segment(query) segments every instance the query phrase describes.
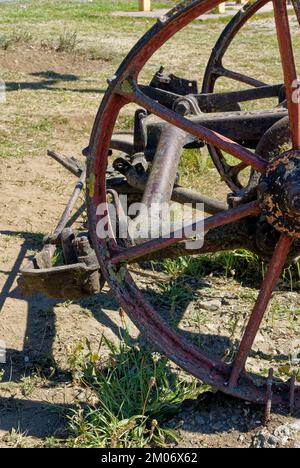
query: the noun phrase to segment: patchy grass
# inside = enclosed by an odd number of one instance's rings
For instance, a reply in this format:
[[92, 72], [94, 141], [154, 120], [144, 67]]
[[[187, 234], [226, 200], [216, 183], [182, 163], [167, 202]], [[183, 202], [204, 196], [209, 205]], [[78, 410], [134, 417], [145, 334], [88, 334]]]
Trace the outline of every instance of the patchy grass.
[[0, 49], [7, 50], [15, 46], [18, 46], [30, 43], [31, 42], [33, 38], [32, 34], [28, 31], [15, 31], [7, 35], [4, 34], [0, 36]]
[[47, 42], [42, 44], [45, 47], [53, 48], [55, 51], [60, 53], [64, 52], [69, 53], [73, 53], [77, 50], [80, 43], [80, 40], [78, 39], [78, 35], [76, 31], [74, 32], [67, 31], [59, 35], [57, 42], [53, 44]]
[[[237, 250], [205, 255], [196, 258], [192, 257], [184, 257], [177, 259], [168, 259], [163, 262], [163, 267], [165, 271], [173, 277], [181, 276], [192, 277], [198, 279], [203, 278], [210, 274], [217, 276], [223, 276], [226, 278], [233, 277], [239, 281], [255, 285], [260, 281], [262, 281], [265, 274], [266, 266], [259, 256], [245, 249], [239, 249]], [[283, 270], [282, 275], [282, 280], [292, 291], [300, 286], [300, 263], [295, 261], [295, 264]], [[153, 268], [156, 269], [156, 264], [153, 262]], [[158, 268], [161, 269], [160, 263]]]
[[[70, 359], [70, 364], [76, 379], [80, 379], [84, 385], [91, 388], [97, 401], [94, 405], [77, 411], [70, 419], [70, 424], [75, 434], [73, 445], [77, 447], [100, 448], [139, 448], [153, 446], [167, 447], [169, 443], [178, 441], [178, 435], [165, 424], [166, 417], [174, 414], [185, 399], [195, 398], [208, 387], [202, 385], [196, 380], [181, 376], [171, 368], [167, 360], [160, 355], [139, 344], [133, 344], [126, 333], [117, 346], [103, 336], [97, 354], [89, 350], [86, 354], [84, 344], [79, 343]], [[107, 359], [103, 359], [103, 347], [110, 350], [110, 354]]]
[[214, 254], [204, 255], [198, 258], [189, 257], [185, 257], [174, 260], [168, 259], [163, 262], [165, 270], [167, 273], [173, 276], [177, 276], [181, 275], [190, 276], [199, 279], [211, 274], [225, 276], [225, 277], [234, 276], [241, 277], [246, 274], [249, 274], [249, 267], [253, 271], [261, 272], [261, 262], [258, 256], [246, 250], [241, 249], [233, 251]]

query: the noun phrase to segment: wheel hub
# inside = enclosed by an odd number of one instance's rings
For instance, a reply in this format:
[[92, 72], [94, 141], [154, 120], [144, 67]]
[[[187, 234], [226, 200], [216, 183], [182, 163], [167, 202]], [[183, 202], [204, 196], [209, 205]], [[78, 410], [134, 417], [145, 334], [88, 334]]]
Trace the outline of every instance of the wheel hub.
[[266, 173], [261, 179], [258, 187], [260, 194], [262, 205], [263, 214], [265, 215], [267, 220], [274, 228], [280, 232], [295, 238], [300, 238], [300, 151], [291, 150], [274, 159], [269, 165]]

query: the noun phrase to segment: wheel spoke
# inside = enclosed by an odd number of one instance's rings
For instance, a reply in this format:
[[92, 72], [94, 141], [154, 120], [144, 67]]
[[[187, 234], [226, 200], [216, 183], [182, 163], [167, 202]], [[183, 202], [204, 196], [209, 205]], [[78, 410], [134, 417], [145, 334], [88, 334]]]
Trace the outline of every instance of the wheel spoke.
[[268, 272], [265, 278], [255, 306], [247, 326], [236, 357], [234, 362], [229, 384], [230, 388], [234, 387], [245, 367], [246, 361], [254, 342], [256, 336], [266, 311], [273, 292], [275, 288], [285, 263], [293, 241], [293, 239], [286, 236], [282, 235], [277, 245], [272, 258]]
[[300, 102], [298, 94], [299, 88], [299, 84], [297, 81], [297, 74], [290, 29], [287, 9], [286, 0], [273, 0], [275, 20], [279, 45], [286, 89], [286, 94], [292, 135], [293, 149], [300, 149]]
[[247, 84], [254, 87], [260, 87], [267, 86], [267, 84], [239, 72], [237, 72], [227, 69], [221, 65], [215, 68], [214, 69], [214, 73], [219, 77], [224, 77], [229, 78], [242, 83]]
[[231, 177], [235, 178], [248, 166], [243, 162], [239, 164], [234, 166], [229, 166], [229, 170], [228, 175]]
[[[111, 264], [118, 264], [128, 262], [150, 254], [154, 253], [178, 243], [188, 239], [190, 236], [184, 233], [193, 232], [196, 236], [195, 232], [200, 221], [198, 221], [186, 227], [186, 230], [174, 231], [170, 233], [169, 237], [161, 237], [145, 242], [142, 244], [127, 249], [113, 256], [111, 260]], [[260, 214], [260, 208], [259, 203], [256, 201], [239, 207], [224, 211], [208, 218], [204, 219], [204, 233], [219, 226], [226, 225], [249, 216], [254, 216]]]
[[207, 143], [209, 143], [221, 149], [251, 166], [256, 170], [263, 173], [266, 171], [267, 166], [267, 162], [257, 154], [253, 153], [239, 144], [220, 134], [188, 119], [179, 115], [175, 112], [166, 108], [157, 102], [154, 101], [142, 93], [137, 86], [134, 91], [128, 97], [137, 104], [143, 107], [153, 114], [171, 124], [176, 126], [181, 129]]

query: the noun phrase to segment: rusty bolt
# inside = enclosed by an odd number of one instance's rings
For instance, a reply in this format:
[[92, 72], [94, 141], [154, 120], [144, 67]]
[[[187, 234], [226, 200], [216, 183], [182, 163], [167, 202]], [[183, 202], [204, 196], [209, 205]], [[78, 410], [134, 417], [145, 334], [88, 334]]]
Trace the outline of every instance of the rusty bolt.
[[291, 189], [288, 194], [288, 202], [291, 209], [295, 212], [300, 213], [300, 189], [297, 185], [297, 187]]
[[186, 101], [181, 101], [177, 103], [174, 110], [179, 114], [184, 116], [190, 114], [191, 112], [190, 104]]
[[267, 182], [265, 181], [261, 181], [258, 186], [257, 188], [260, 193], [266, 193], [268, 191], [269, 187]]
[[300, 212], [300, 193], [299, 195], [294, 197], [291, 202], [291, 208], [294, 210], [292, 211]]

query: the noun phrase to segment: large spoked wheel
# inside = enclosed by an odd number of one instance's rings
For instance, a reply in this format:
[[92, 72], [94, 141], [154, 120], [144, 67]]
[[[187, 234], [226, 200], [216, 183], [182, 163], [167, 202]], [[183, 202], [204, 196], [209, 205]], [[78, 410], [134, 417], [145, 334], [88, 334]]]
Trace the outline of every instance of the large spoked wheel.
[[[197, 0], [184, 2], [159, 21], [140, 41], [127, 57], [111, 81], [98, 113], [91, 138], [87, 188], [88, 211], [90, 232], [102, 270], [112, 290], [122, 306], [139, 329], [155, 347], [187, 372], [225, 393], [243, 399], [263, 404], [271, 398], [274, 404], [300, 406], [300, 388], [295, 385], [295, 379], [286, 382], [272, 382], [270, 371], [269, 379], [247, 373], [245, 369], [246, 362], [275, 287], [292, 248], [294, 240], [300, 237], [299, 226], [299, 202], [300, 196], [298, 183], [300, 174], [300, 105], [294, 98], [297, 77], [290, 31], [286, 0], [274, 0], [274, 9], [279, 47], [281, 53], [293, 147], [291, 151], [283, 154], [270, 164], [260, 156], [219, 133], [200, 125], [151, 99], [140, 87], [138, 81], [139, 73], [149, 59], [166, 41], [200, 15], [215, 7], [221, 0]], [[108, 240], [97, 236], [97, 225], [107, 214], [96, 210], [99, 206], [107, 203], [106, 172], [111, 139], [120, 110], [130, 102], [136, 103], [169, 124], [171, 129], [175, 127], [239, 159], [243, 165], [249, 166], [261, 174], [261, 194], [258, 199], [224, 211], [205, 219], [205, 232], [246, 218], [264, 216], [279, 233], [279, 238], [257, 300], [233, 362], [229, 364], [219, 361], [204, 353], [171, 328], [167, 324], [148, 302], [129, 273], [126, 265], [150, 257], [162, 251], [166, 252], [187, 238], [174, 231], [169, 238], [160, 237], [122, 249], [114, 238], [112, 228]], [[280, 193], [274, 189], [274, 178], [281, 187]]]
[[[232, 19], [225, 28], [214, 47], [206, 68], [203, 80], [202, 89], [202, 93], [211, 93], [216, 92], [216, 85], [220, 79], [225, 78], [233, 83], [243, 84], [250, 87], [257, 88], [262, 88], [268, 85], [264, 82], [260, 81], [257, 77], [242, 73], [238, 70], [232, 70], [227, 68], [223, 63], [227, 53], [233, 41], [247, 23], [248, 21], [252, 19], [259, 10], [269, 3], [269, 0], [256, 0], [258, 1], [246, 3], [243, 7]], [[227, 162], [223, 152], [218, 148], [208, 144], [209, 152], [216, 167], [222, 178], [233, 192], [237, 192], [245, 187], [240, 178], [242, 171], [247, 167], [243, 163], [231, 165]], [[213, 110], [226, 111], [234, 111], [241, 110], [240, 104], [235, 103]], [[292, 2], [298, 21], [300, 21], [300, 4], [299, 0], [293, 0]], [[285, 105], [282, 94], [281, 99], [281, 105]]]

